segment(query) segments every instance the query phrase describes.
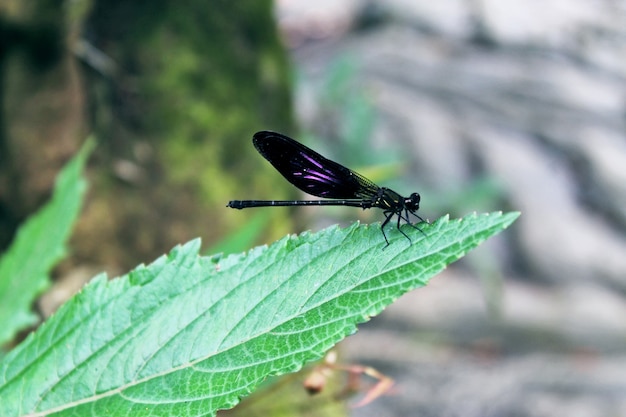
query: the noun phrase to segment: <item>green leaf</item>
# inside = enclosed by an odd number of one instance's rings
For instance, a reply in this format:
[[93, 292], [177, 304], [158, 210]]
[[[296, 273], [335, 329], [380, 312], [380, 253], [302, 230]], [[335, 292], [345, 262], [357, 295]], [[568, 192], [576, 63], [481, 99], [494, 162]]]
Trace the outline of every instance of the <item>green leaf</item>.
[[90, 139], [85, 144], [79, 153], [65, 166], [56, 179], [52, 199], [20, 227], [10, 248], [0, 259], [0, 333], [0, 345], [12, 339], [18, 331], [37, 323], [38, 318], [31, 310], [34, 301], [50, 284], [49, 271], [67, 253], [65, 244], [80, 210], [86, 183], [81, 175], [86, 160], [94, 144]]
[[156, 416], [213, 416], [217, 410], [230, 408], [269, 376], [297, 371], [306, 363], [320, 358], [337, 342], [356, 331], [356, 325], [367, 320], [407, 291], [425, 285], [430, 278], [484, 240], [512, 223], [520, 213], [494, 213], [450, 221], [446, 216], [429, 225], [420, 224], [426, 236], [407, 226], [402, 229], [411, 237], [413, 244], [396, 231], [388, 231], [391, 244], [386, 248], [379, 226], [354, 225], [346, 229], [334, 227], [318, 232], [286, 237], [268, 247], [258, 247], [247, 253], [223, 258], [198, 256], [200, 241], [195, 240], [176, 248], [147, 267], [140, 266], [126, 276], [110, 281], [103, 275], [96, 278], [0, 362], [0, 416]]

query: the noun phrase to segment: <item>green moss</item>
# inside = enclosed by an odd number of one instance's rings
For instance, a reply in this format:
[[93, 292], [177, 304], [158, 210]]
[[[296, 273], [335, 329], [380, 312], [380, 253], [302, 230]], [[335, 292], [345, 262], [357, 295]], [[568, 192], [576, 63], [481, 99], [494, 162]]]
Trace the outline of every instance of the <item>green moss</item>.
[[[115, 79], [104, 84], [114, 87], [109, 94], [118, 101], [97, 107], [98, 114], [110, 114], [96, 129], [99, 137], [104, 138], [113, 165], [120, 160], [135, 160], [137, 144], [150, 147], [150, 160], [137, 162], [147, 177], [129, 190], [118, 184], [108, 192], [129, 198], [122, 204], [110, 208], [111, 197], [102, 196], [102, 204], [115, 212], [118, 230], [108, 231], [113, 239], [124, 239], [123, 245], [142, 247], [140, 255], [128, 255], [135, 260], [155, 255], [180, 241], [201, 235], [207, 243], [214, 242], [239, 225], [247, 214], [225, 208], [228, 200], [248, 196], [281, 196], [276, 186], [284, 187], [286, 196], [291, 188], [289, 184], [280, 180], [253, 148], [251, 138], [254, 132], [265, 129], [293, 131], [290, 69], [274, 22], [271, 1], [248, 0], [233, 2], [219, 0], [180, 2], [158, 1], [147, 3], [113, 1], [94, 4], [91, 26], [98, 35], [98, 42], [117, 64]], [[268, 223], [269, 239], [294, 230], [284, 213], [274, 212]], [[156, 219], [165, 227], [157, 231], [152, 225]], [[250, 175], [265, 166], [268, 174]], [[100, 96], [110, 100], [106, 92]]]

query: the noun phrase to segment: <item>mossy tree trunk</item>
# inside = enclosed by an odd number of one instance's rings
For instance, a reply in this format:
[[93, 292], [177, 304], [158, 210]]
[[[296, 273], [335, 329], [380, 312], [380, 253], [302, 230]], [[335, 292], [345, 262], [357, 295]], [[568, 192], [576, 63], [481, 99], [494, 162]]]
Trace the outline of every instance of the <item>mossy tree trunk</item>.
[[[16, 52], [2, 60], [3, 132], [0, 146], [2, 209], [6, 210], [6, 201], [17, 201], [10, 193], [12, 187], [29, 196], [33, 191], [29, 184], [12, 182], [25, 160], [36, 168], [42, 166], [36, 159], [50, 158], [49, 148], [60, 154], [50, 170], [55, 171], [77, 147], [88, 129], [96, 134], [99, 143], [92, 165], [90, 197], [72, 242], [76, 261], [94, 263], [110, 269], [123, 271], [141, 262], [147, 262], [178, 243], [200, 235], [207, 243], [218, 239], [243, 219], [224, 207], [229, 199], [259, 193], [256, 189], [268, 189], [266, 175], [250, 176], [250, 172], [264, 164], [251, 145], [250, 136], [259, 129], [293, 130], [289, 68], [273, 21], [271, 1], [246, 0], [235, 2], [219, 0], [178, 2], [162, 0], [139, 2], [93, 0], [82, 2], [24, 2], [24, 14], [43, 15], [58, 31], [57, 36], [44, 39], [61, 46], [52, 66], [13, 69]], [[56, 103], [60, 115], [22, 104], [30, 101], [44, 107]], [[21, 205], [10, 210], [22, 217], [37, 204]], [[44, 191], [49, 189], [53, 176], [46, 170]], [[12, 16], [5, 16], [6, 28], [18, 21]], [[49, 91], [51, 96], [41, 100], [42, 91]]]

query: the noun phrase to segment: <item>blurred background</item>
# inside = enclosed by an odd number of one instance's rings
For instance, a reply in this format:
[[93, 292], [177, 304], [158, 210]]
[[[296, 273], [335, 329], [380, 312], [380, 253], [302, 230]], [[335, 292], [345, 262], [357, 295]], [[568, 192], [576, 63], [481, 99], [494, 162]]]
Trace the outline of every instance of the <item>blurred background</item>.
[[447, 213], [456, 218], [475, 211], [520, 210], [523, 215], [512, 227], [434, 279], [428, 287], [409, 293], [338, 346], [342, 362], [373, 366], [396, 381], [394, 390], [365, 407], [354, 409], [326, 400], [273, 393], [289, 402], [282, 411], [260, 402], [248, 404], [241, 415], [464, 416], [626, 416], [626, 2], [615, 0], [536, 0], [344, 1], [264, 0], [167, 2], [0, 0], [0, 248], [7, 249], [19, 224], [48, 199], [55, 175], [92, 132], [99, 142], [89, 167], [90, 191], [71, 243], [72, 253], [55, 271], [56, 283], [37, 305], [44, 317], [98, 271], [121, 275], [141, 262], [148, 263], [177, 244], [200, 235], [207, 253], [241, 251], [287, 234], [339, 223], [381, 221], [381, 213], [344, 208], [230, 210], [224, 206], [230, 199], [279, 199], [303, 197], [252, 148], [251, 135], [258, 130], [279, 130], [404, 195], [417, 191], [422, 195], [421, 215], [431, 221]]

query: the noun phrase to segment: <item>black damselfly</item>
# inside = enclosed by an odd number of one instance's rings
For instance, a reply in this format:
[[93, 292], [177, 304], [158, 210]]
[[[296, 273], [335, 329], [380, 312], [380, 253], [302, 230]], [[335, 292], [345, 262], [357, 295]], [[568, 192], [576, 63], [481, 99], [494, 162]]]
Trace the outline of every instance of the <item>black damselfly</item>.
[[263, 201], [257, 200], [234, 200], [229, 202], [227, 207], [238, 209], [253, 207], [282, 206], [303, 206], [312, 205], [361, 207], [362, 209], [377, 208], [382, 209], [386, 217], [380, 228], [388, 247], [389, 242], [383, 228], [389, 223], [393, 216], [397, 216], [397, 228], [407, 239], [412, 240], [400, 228], [400, 221], [403, 220], [416, 229], [422, 231], [418, 227], [412, 224], [409, 218], [409, 212], [423, 222], [425, 221], [416, 213], [419, 208], [420, 198], [419, 193], [413, 193], [406, 199], [391, 189], [378, 186], [368, 179], [354, 171], [336, 162], [330, 160], [287, 136], [274, 132], [262, 131], [256, 133], [253, 138], [254, 147], [266, 159], [291, 183], [301, 190], [314, 196], [332, 199], [330, 200]]

